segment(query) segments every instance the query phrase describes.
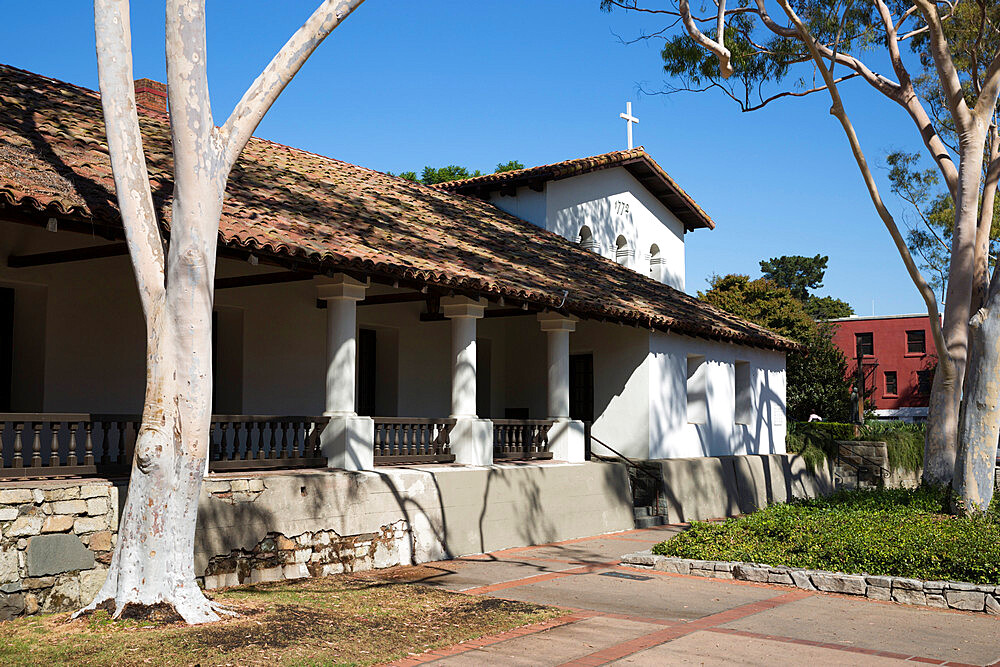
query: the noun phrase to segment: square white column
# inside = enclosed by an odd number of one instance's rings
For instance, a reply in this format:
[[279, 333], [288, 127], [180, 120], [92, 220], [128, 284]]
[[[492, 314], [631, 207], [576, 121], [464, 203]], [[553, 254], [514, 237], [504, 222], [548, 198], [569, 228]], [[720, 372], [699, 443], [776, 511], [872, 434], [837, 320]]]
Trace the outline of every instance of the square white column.
[[441, 307], [444, 316], [451, 321], [452, 339], [451, 417], [457, 420], [451, 434], [451, 448], [457, 463], [473, 465], [490, 465], [492, 461], [492, 421], [485, 419], [479, 419], [476, 412], [477, 407], [476, 392], [477, 379], [476, 356], [476, 320], [484, 316], [486, 299], [473, 299], [466, 297], [457, 296], [442, 298]]
[[537, 318], [548, 339], [547, 382], [547, 400], [548, 418], [555, 422], [549, 431], [549, 449], [553, 454], [554, 459], [572, 462], [581, 462], [585, 460], [584, 426], [581, 421], [570, 419], [569, 334], [575, 330], [577, 319], [553, 312], [538, 313]]
[[356, 414], [355, 395], [357, 342], [356, 337], [357, 321], [356, 312], [357, 302], [364, 299], [366, 285], [344, 274], [336, 274], [331, 281], [317, 286], [317, 298], [327, 302], [327, 356], [325, 410], [324, 414], [331, 419], [321, 435], [321, 444], [329, 466], [351, 470], [371, 469], [373, 465], [374, 437], [374, 421], [369, 417], [360, 417]]

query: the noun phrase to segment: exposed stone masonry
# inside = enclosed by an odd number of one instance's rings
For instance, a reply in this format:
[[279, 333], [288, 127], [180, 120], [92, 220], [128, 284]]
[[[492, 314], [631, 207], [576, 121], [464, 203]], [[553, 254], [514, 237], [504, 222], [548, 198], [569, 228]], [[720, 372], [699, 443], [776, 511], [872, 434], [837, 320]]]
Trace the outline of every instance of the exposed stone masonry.
[[1000, 614], [1000, 586], [948, 581], [925, 581], [909, 578], [808, 570], [803, 568], [777, 567], [764, 564], [720, 561], [710, 561], [667, 557], [646, 551], [627, 555], [622, 558], [622, 564], [679, 574], [794, 586], [804, 590], [829, 592], [866, 597], [870, 599], [959, 610]]
[[101, 481], [84, 482], [74, 481], [64, 485], [48, 484], [39, 488], [10, 488], [0, 490], [0, 621], [17, 615], [70, 610], [93, 598], [104, 581], [117, 535], [118, 515], [118, 490], [111, 482]]

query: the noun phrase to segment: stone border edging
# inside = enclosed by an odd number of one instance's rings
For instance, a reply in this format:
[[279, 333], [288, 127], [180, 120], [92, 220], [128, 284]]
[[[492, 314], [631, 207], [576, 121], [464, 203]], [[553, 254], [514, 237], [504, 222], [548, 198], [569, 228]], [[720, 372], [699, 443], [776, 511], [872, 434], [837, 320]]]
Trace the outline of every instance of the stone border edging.
[[947, 581], [928, 581], [899, 577], [850, 574], [754, 563], [686, 559], [653, 554], [650, 550], [624, 555], [620, 562], [626, 565], [677, 574], [792, 586], [809, 591], [822, 591], [864, 597], [876, 600], [992, 614], [1000, 614], [1000, 586]]

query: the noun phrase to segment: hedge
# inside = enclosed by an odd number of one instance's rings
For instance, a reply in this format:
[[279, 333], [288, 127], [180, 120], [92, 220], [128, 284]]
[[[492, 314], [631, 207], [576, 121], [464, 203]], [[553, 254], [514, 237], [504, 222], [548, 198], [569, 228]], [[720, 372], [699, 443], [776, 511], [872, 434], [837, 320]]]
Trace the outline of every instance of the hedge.
[[910, 424], [897, 421], [871, 420], [861, 427], [859, 436], [854, 435], [854, 425], [834, 422], [789, 422], [786, 440], [786, 450], [791, 453], [801, 454], [810, 469], [814, 470], [837, 456], [836, 440], [873, 440], [886, 442], [890, 468], [917, 471], [922, 467], [925, 431], [924, 424]]

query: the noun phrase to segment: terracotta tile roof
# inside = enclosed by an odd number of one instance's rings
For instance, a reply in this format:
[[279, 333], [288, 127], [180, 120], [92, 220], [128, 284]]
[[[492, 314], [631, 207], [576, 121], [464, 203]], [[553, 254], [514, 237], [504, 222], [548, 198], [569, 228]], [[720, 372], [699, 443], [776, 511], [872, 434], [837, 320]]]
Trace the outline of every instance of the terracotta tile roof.
[[677, 216], [689, 231], [699, 228], [714, 229], [715, 224], [690, 196], [640, 147], [633, 149], [613, 152], [546, 165], [486, 175], [438, 184], [432, 186], [443, 190], [485, 198], [488, 193], [507, 188], [529, 185], [537, 185], [545, 181], [558, 180], [604, 169], [620, 167], [628, 171], [672, 212]]
[[[686, 294], [653, 281], [477, 199], [449, 193], [322, 156], [255, 138], [247, 145], [230, 178], [220, 228], [220, 243], [226, 247], [256, 252], [318, 271], [341, 270], [527, 302], [540, 307], [561, 308], [582, 317], [606, 318], [640, 326], [776, 349], [794, 349], [796, 345], [766, 330], [721, 312]], [[0, 64], [0, 216], [33, 215], [42, 225], [48, 215], [121, 230], [98, 93]], [[165, 228], [169, 229], [172, 161], [168, 121], [164, 114], [142, 111], [141, 123], [154, 198]]]

